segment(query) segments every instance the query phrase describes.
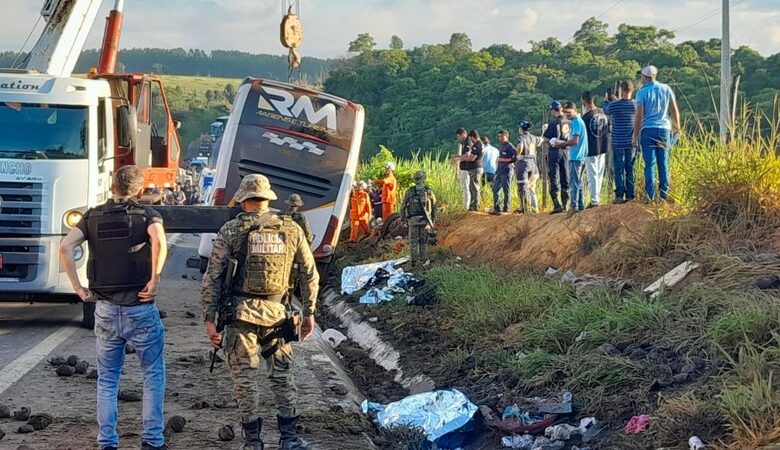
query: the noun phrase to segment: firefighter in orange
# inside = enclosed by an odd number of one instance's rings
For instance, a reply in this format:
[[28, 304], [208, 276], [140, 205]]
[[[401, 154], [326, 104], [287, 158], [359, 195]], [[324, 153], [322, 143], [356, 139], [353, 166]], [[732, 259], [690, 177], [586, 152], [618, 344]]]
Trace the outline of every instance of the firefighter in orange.
[[362, 231], [363, 236], [370, 236], [370, 229], [369, 224], [371, 217], [371, 201], [367, 189], [367, 185], [365, 181], [360, 181], [354, 190], [350, 200], [350, 217], [351, 221], [350, 232], [350, 242], [357, 242]]
[[396, 201], [397, 191], [397, 183], [394, 175], [395, 165], [393, 162], [387, 162], [385, 165], [386, 172], [383, 178], [376, 180], [376, 184], [380, 186], [382, 191], [382, 217], [383, 221], [387, 221], [388, 217], [393, 213], [393, 208]]

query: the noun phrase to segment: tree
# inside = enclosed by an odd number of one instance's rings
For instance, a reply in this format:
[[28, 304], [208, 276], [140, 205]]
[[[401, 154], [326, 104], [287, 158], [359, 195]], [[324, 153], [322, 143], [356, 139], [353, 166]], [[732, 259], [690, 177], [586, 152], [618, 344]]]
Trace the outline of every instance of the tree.
[[229, 83], [227, 84], [226, 84], [223, 91], [224, 91], [224, 95], [228, 102], [232, 104], [235, 98], [236, 91], [234, 85]]
[[592, 53], [603, 54], [612, 42], [608, 33], [608, 23], [600, 21], [596, 17], [591, 17], [583, 23], [578, 31], [574, 35], [574, 42], [581, 44]]
[[404, 48], [404, 44], [402, 39], [398, 36], [396, 35], [391, 36], [390, 49], [399, 50], [400, 50]]
[[164, 66], [160, 63], [154, 63], [156, 64], [152, 64], [153, 73], [160, 74], [162, 74]]
[[374, 38], [368, 33], [362, 33], [358, 34], [357, 38], [349, 43], [349, 47], [348, 51], [355, 53], [363, 53], [370, 52], [376, 45]]
[[453, 33], [450, 38], [449, 44], [453, 49], [467, 52], [471, 52], [472, 46], [472, 42], [470, 38], [467, 34], [463, 33]]

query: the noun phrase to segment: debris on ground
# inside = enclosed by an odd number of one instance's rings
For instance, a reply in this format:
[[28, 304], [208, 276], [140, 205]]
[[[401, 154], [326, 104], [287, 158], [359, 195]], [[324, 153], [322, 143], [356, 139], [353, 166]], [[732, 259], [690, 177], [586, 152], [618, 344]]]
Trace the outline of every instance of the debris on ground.
[[322, 333], [321, 337], [330, 347], [335, 349], [343, 342], [348, 338], [344, 334], [337, 330], [332, 328], [328, 328]]
[[5, 437], [6, 433], [1, 429], [0, 430], [0, 440], [1, 440]]
[[169, 429], [175, 433], [179, 433], [183, 431], [187, 421], [183, 416], [176, 415], [168, 419], [165, 428]]
[[410, 259], [405, 257], [399, 259], [353, 266], [350, 266], [343, 269], [341, 279], [341, 293], [350, 295], [364, 288], [374, 277], [377, 271], [381, 269], [391, 274], [398, 270], [396, 267], [408, 261]]
[[221, 441], [231, 441], [234, 439], [235, 435], [234, 431], [231, 425], [223, 425], [218, 431], [218, 436]]
[[196, 316], [196, 314], [190, 311], [186, 311], [185, 314], [186, 317], [191, 318], [195, 318]]
[[121, 390], [118, 396], [118, 399], [125, 402], [137, 402], [141, 401], [141, 396], [137, 392], [129, 390]]
[[21, 426], [17, 429], [18, 433], [22, 434], [31, 433], [35, 430], [32, 425], [26, 424]]
[[501, 441], [503, 446], [507, 448], [520, 449], [532, 449], [535, 441], [535, 439], [532, 435], [524, 434], [522, 435], [518, 435], [506, 436], [502, 437]]
[[97, 369], [92, 369], [86, 376], [87, 379], [93, 380], [97, 380], [98, 378], [98, 373]]
[[67, 364], [67, 359], [61, 356], [56, 356], [47, 361], [51, 364], [50, 365], [55, 367], [59, 367], [60, 365]]
[[755, 280], [755, 284], [758, 289], [765, 290], [776, 289], [780, 289], [780, 276], [776, 275], [768, 275], [759, 277]]
[[70, 366], [75, 367], [78, 363], [81, 360], [75, 355], [70, 355], [67, 359], [67, 364]]
[[162, 320], [163, 319], [167, 317], [167, 312], [164, 310], [160, 309], [158, 310], [159, 314], [159, 316]]
[[10, 418], [11, 416], [11, 412], [10, 408], [5, 405], [0, 405], [0, 419]]
[[42, 430], [46, 428], [54, 422], [54, 417], [50, 415], [45, 413], [31, 415], [28, 420], [27, 424], [33, 427], [33, 429], [37, 431]]
[[650, 295], [651, 300], [657, 298], [661, 293], [663, 291], [674, 286], [684, 279], [690, 272], [699, 267], [699, 264], [690, 261], [686, 261], [673, 269], [664, 275], [646, 288], [644, 290], [645, 293]]
[[500, 418], [488, 405], [481, 405], [480, 410], [487, 426], [507, 434], [541, 433], [556, 422], [560, 415], [570, 414], [572, 410], [572, 395], [566, 391], [560, 398], [556, 397], [545, 398], [537, 397], [520, 399], [517, 404], [506, 405]]
[[56, 374], [61, 377], [69, 377], [75, 374], [75, 368], [67, 364], [63, 364], [58, 367], [56, 371]]
[[689, 446], [689, 450], [700, 450], [705, 448], [704, 444], [700, 438], [696, 436], [691, 436], [693, 437], [690, 437], [688, 442]]
[[362, 405], [363, 412], [375, 416], [376, 423], [383, 428], [388, 429], [398, 426], [406, 426], [422, 429], [429, 442], [435, 442], [440, 438], [459, 429], [469, 423], [477, 410], [476, 406], [462, 393], [454, 390], [442, 390], [413, 395], [396, 402], [385, 405], [364, 401]]
[[633, 416], [626, 425], [624, 430], [626, 434], [637, 434], [641, 433], [646, 430], [650, 422], [650, 416], [643, 414], [641, 415]]
[[127, 342], [125, 348], [125, 354], [131, 354], [136, 353], [136, 350], [133, 344], [129, 342]]
[[26, 407], [21, 407], [18, 411], [14, 411], [13, 416], [14, 419], [20, 421], [27, 421], [29, 418], [31, 414], [30, 408]]
[[86, 374], [87, 371], [89, 367], [89, 362], [85, 361], [82, 360], [77, 363], [74, 369], [76, 374]]
[[196, 402], [192, 405], [190, 407], [191, 410], [196, 410], [207, 409], [211, 406], [210, 405], [207, 401], [201, 400]]

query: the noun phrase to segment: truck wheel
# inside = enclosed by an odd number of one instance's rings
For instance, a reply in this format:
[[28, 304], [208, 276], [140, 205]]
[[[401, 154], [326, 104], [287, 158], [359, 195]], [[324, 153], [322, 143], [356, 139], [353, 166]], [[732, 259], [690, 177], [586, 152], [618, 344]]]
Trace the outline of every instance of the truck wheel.
[[82, 326], [87, 329], [93, 329], [95, 322], [95, 311], [96, 303], [92, 302], [82, 302], [83, 307], [83, 311]]
[[200, 261], [199, 270], [201, 274], [204, 274], [206, 272], [208, 264], [208, 258], [200, 256]]

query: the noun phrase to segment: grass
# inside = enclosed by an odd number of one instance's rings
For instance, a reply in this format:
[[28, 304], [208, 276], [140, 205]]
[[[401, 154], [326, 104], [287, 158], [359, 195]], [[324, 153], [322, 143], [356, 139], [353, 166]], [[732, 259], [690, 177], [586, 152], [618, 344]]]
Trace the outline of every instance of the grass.
[[177, 87], [187, 91], [191, 91], [200, 96], [205, 96], [205, 92], [209, 90], [216, 90], [221, 92], [227, 84], [231, 84], [237, 89], [242, 80], [240, 79], [215, 77], [195, 76], [163, 75], [162, 78], [166, 89]]

